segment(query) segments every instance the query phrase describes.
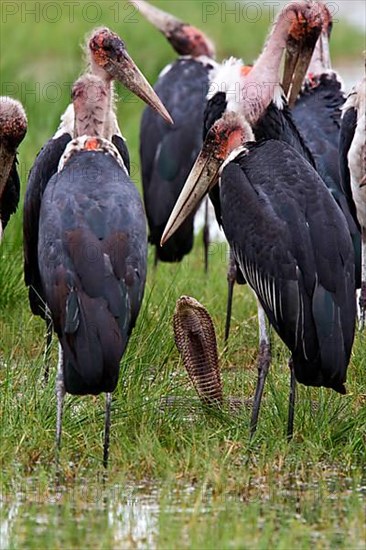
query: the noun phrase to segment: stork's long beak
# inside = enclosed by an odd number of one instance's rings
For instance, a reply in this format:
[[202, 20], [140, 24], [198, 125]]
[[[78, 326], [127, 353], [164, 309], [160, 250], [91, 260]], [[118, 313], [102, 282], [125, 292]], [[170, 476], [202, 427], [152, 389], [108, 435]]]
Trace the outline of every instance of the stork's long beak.
[[285, 63], [283, 73], [283, 86], [285, 94], [290, 107], [294, 105], [302, 86], [315, 49], [316, 44], [322, 30], [323, 22], [322, 18], [318, 17], [315, 23], [309, 26], [306, 31], [298, 34], [294, 31], [294, 35], [290, 35], [287, 41], [286, 48]]
[[320, 33], [320, 28], [318, 33], [312, 32], [303, 43], [292, 44], [291, 46], [286, 49], [285, 61], [283, 79], [283, 86], [286, 97], [291, 108], [294, 105], [299, 94], [312, 58], [316, 43]]
[[201, 151], [191, 171], [176, 203], [168, 221], [161, 239], [160, 245], [162, 246], [178, 229], [185, 220], [196, 208], [204, 196], [217, 182], [220, 168], [224, 160], [218, 157], [213, 147], [205, 142]]
[[130, 0], [130, 3], [136, 7], [137, 7], [141, 14], [160, 31], [167, 37], [173, 30], [182, 25], [182, 21], [168, 13], [155, 7], [149, 3], [143, 0]]
[[174, 123], [169, 113], [151, 86], [143, 75], [125, 49], [123, 50], [122, 57], [117, 61], [110, 57], [107, 64], [104, 68], [113, 78], [118, 80], [132, 92], [139, 97], [162, 116], [168, 123], [172, 124]]

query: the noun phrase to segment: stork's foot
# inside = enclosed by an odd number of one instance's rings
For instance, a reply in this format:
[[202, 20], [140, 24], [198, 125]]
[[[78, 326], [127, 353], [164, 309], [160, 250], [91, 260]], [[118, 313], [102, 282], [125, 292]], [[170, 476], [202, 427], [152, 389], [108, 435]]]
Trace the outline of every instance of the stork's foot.
[[296, 381], [294, 367], [292, 357], [289, 362], [289, 366], [291, 375], [290, 383], [289, 406], [288, 415], [287, 438], [290, 442], [293, 436], [294, 414], [295, 410], [296, 386]]
[[206, 275], [208, 272], [208, 258], [209, 252], [210, 238], [209, 229], [208, 208], [208, 200], [209, 200], [206, 196], [205, 205], [205, 220], [203, 232], [204, 255], [204, 259], [205, 271]]
[[47, 385], [49, 378], [49, 359], [52, 341], [52, 334], [53, 330], [52, 321], [50, 317], [51, 316], [46, 315], [46, 344], [43, 357], [44, 369], [44, 384]]
[[360, 330], [364, 330], [366, 323], [366, 282], [362, 282], [360, 295], [359, 300], [360, 315], [359, 318], [359, 328]]
[[56, 472], [57, 478], [59, 475], [59, 458], [61, 446], [62, 424], [63, 408], [63, 404], [65, 393], [65, 388], [63, 376], [63, 353], [60, 343], [59, 346], [59, 359], [57, 368], [56, 383], [56, 388], [55, 388], [57, 403], [56, 432]]
[[227, 274], [228, 289], [227, 306], [226, 317], [225, 330], [224, 341], [226, 345], [229, 335], [230, 330], [232, 309], [233, 293], [234, 285], [236, 280], [237, 274], [237, 265], [233, 256], [233, 255], [230, 249], [230, 255]]
[[266, 378], [268, 373], [271, 361], [271, 350], [270, 343], [265, 341], [261, 341], [260, 345], [258, 361], [258, 376], [256, 389], [255, 394], [252, 414], [250, 426], [250, 438], [252, 438], [256, 430], [263, 391], [265, 383]]
[[103, 454], [103, 465], [106, 470], [108, 463], [109, 454], [110, 434], [111, 414], [111, 410], [112, 394], [110, 393], [106, 393], [105, 417], [104, 443]]
[[205, 274], [209, 273], [208, 272], [208, 264], [209, 248], [210, 242], [209, 227], [205, 225], [203, 233], [204, 253], [204, 258]]

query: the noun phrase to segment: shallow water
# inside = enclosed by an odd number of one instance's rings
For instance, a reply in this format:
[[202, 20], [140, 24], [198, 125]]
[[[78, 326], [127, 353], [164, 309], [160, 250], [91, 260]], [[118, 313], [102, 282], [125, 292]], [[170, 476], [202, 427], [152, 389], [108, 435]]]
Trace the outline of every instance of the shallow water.
[[[0, 502], [1, 519], [0, 528], [1, 550], [23, 547], [66, 547], [71, 544], [75, 549], [82, 542], [88, 547], [153, 549], [159, 547], [160, 529], [165, 530], [174, 526], [183, 533], [189, 521], [201, 521], [213, 517], [221, 511], [238, 514], [252, 506], [260, 506], [263, 514], [278, 513], [284, 517], [288, 516], [305, 524], [317, 510], [323, 506], [333, 507], [334, 511], [347, 510], [350, 499], [364, 502], [366, 495], [366, 487], [363, 483], [355, 487], [353, 477], [342, 477], [339, 471], [329, 469], [320, 480], [304, 481], [303, 476], [287, 475], [279, 478], [277, 484], [270, 484], [268, 478], [263, 477], [253, 478], [247, 488], [241, 494], [233, 492], [215, 495], [210, 487], [178, 483], [168, 490], [163, 486], [149, 483], [127, 484], [109, 484], [102, 481], [96, 484], [76, 483], [67, 487], [40, 489], [36, 480], [31, 479], [19, 490], [12, 495], [2, 495]], [[315, 540], [321, 539], [324, 534], [314, 526], [312, 534]], [[179, 540], [174, 547], [179, 547]], [[262, 522], [259, 516], [258, 525]]]

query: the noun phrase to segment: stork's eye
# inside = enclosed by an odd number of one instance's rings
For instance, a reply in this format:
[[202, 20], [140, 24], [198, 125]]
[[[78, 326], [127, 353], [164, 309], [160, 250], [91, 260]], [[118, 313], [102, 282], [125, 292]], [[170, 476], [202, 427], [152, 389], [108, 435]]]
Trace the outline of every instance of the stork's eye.
[[110, 39], [106, 39], [103, 43], [103, 49], [108, 52], [112, 51], [112, 44]]

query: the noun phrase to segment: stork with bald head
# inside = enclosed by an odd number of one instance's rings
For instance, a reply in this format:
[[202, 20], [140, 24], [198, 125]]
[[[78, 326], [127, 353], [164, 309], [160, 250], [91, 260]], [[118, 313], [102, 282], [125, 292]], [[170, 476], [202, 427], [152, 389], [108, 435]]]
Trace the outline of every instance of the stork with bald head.
[[23, 107], [20, 102], [9, 97], [5, 96], [0, 98], [0, 243], [4, 231], [12, 214], [16, 211], [19, 202], [20, 190], [20, 183], [17, 168], [17, 161], [16, 157], [19, 144], [23, 141], [27, 130], [27, 118]]
[[[232, 57], [222, 63], [211, 79], [204, 119], [204, 137], [215, 122], [227, 112], [235, 112], [243, 116], [250, 123], [256, 139], [280, 139], [291, 145], [309, 162], [314, 165], [311, 153], [295, 124], [285, 98], [281, 84], [283, 80], [291, 82], [293, 93], [298, 94], [306, 73], [307, 67], [323, 25], [324, 11], [317, 2], [303, 1], [291, 2], [283, 8], [276, 18], [268, 38], [260, 55], [253, 66], [244, 65], [243, 61]], [[229, 335], [234, 282], [246, 283], [231, 253], [228, 272], [228, 294], [225, 330], [225, 342]], [[220, 202], [217, 188], [215, 186], [209, 194], [215, 209], [217, 220], [221, 224]], [[281, 74], [281, 60], [289, 49], [292, 53], [291, 62], [287, 59], [284, 69], [284, 75]]]
[[[238, 60], [231, 59], [224, 63], [211, 84], [205, 118], [206, 141], [169, 220], [162, 242], [169, 237], [208, 191], [213, 200], [218, 220], [222, 225], [229, 242], [236, 265], [257, 295], [258, 305], [260, 352], [258, 362], [258, 381], [251, 423], [251, 435], [256, 429], [263, 386], [270, 364], [270, 342], [266, 327], [266, 316], [290, 349], [293, 357], [303, 353], [302, 358], [294, 360], [292, 372], [291, 397], [295, 395], [295, 378], [308, 385], [326, 385], [340, 389], [332, 380], [344, 378], [350, 355], [354, 326], [354, 287], [354, 254], [348, 250], [350, 230], [342, 213], [315, 169], [315, 163], [310, 150], [295, 124], [281, 87], [280, 62], [288, 44], [297, 45], [298, 52], [285, 67], [285, 78], [291, 82], [293, 94], [297, 96], [306, 72], [306, 64], [302, 58], [309, 60], [324, 24], [324, 10], [322, 5], [315, 2], [302, 1], [290, 3], [279, 15], [262, 53], [251, 69]], [[274, 216], [272, 229], [274, 235], [283, 233], [283, 244], [275, 244], [264, 223], [256, 235], [254, 219], [245, 206], [244, 193], [241, 173], [235, 168], [237, 179], [231, 186], [230, 179], [223, 176], [232, 173], [230, 162], [222, 168], [223, 162], [236, 147], [244, 147], [237, 163], [242, 169], [250, 159], [257, 161], [257, 168], [249, 173], [250, 186], [264, 202], [262, 211], [261, 202], [252, 205], [258, 219], [265, 220], [267, 204], [269, 220]], [[333, 337], [323, 325], [326, 321], [337, 336], [335, 346], [339, 349], [347, 342], [333, 373], [326, 357], [330, 349], [329, 344]], [[326, 249], [333, 247], [332, 260], [337, 268], [336, 280], [331, 281]], [[309, 356], [306, 345], [298, 352], [298, 346], [302, 347], [300, 331], [309, 331], [307, 343], [313, 350]], [[291, 278], [286, 271], [286, 257], [290, 254], [295, 258]], [[326, 236], [318, 243], [311, 241], [318, 231], [327, 231]], [[288, 433], [292, 434], [292, 421], [293, 401], [290, 401]], [[310, 275], [305, 289], [296, 277], [303, 274]], [[327, 311], [322, 302], [328, 295], [333, 306]], [[345, 246], [343, 250], [347, 257], [347, 267], [342, 266], [340, 251]], [[317, 221], [318, 217], [329, 216], [329, 227]], [[338, 325], [336, 304], [339, 297], [342, 303]], [[222, 169], [221, 181], [229, 182], [225, 187], [215, 185]], [[320, 280], [309, 293], [308, 281]], [[302, 212], [302, 199], [313, 212]], [[287, 297], [276, 298], [277, 284], [281, 287], [280, 294]], [[233, 189], [230, 201], [223, 189]], [[287, 310], [292, 302], [297, 305], [291, 314]], [[261, 249], [267, 251], [269, 259], [258, 254]], [[347, 278], [346, 288], [340, 283], [342, 276]], [[323, 265], [319, 258], [321, 252], [326, 259]], [[303, 39], [294, 41], [292, 37], [301, 35]], [[297, 228], [297, 219], [302, 221], [301, 228]], [[336, 220], [339, 225], [338, 230], [333, 227]], [[310, 307], [316, 308], [316, 313], [311, 313]], [[262, 193], [261, 181], [266, 185]], [[286, 199], [287, 188], [291, 199]], [[240, 151], [233, 153], [235, 160]], [[247, 228], [247, 215], [251, 224]], [[282, 232], [287, 226], [288, 234]], [[256, 145], [247, 142], [258, 141]]]
[[254, 400], [250, 432], [252, 437], [256, 429], [264, 386], [270, 363], [270, 346], [265, 326], [266, 316], [291, 353], [290, 363], [291, 379], [287, 436], [292, 438], [295, 406], [295, 380], [307, 386], [324, 386], [344, 394], [347, 368], [350, 359], [355, 327], [354, 268], [354, 252], [346, 220], [316, 171], [304, 157], [285, 141], [269, 139], [256, 142], [252, 127], [241, 113], [227, 112], [208, 131], [203, 147], [168, 222], [162, 240], [162, 245], [194, 209], [203, 196], [211, 189], [218, 187], [222, 225], [235, 259], [243, 275], [257, 297], [260, 341], [257, 385]]
[[[202, 131], [204, 111], [210, 76], [216, 67], [214, 45], [202, 31], [164, 11], [158, 9], [148, 2], [140, 0], [133, 2], [143, 16], [163, 34], [180, 57], [162, 70], [154, 87], [174, 119], [174, 126], [170, 126], [158, 117], [151, 107], [146, 107], [141, 121], [140, 134], [140, 154], [144, 200], [149, 226], [149, 241], [155, 248], [155, 261], [178, 262], [191, 251], [194, 240], [194, 212], [185, 222], [164, 248], [160, 248], [160, 239], [169, 216], [202, 145]], [[209, 234], [206, 203], [206, 209], [204, 233], [205, 267], [207, 272], [208, 258]]]
[[[57, 171], [60, 159], [64, 152], [67, 145], [75, 136], [75, 118], [74, 105], [70, 104], [61, 118], [61, 123], [55, 135], [42, 148], [33, 165], [28, 178], [24, 204], [23, 226], [24, 246], [24, 268], [25, 282], [29, 289], [29, 301], [32, 312], [46, 320], [47, 326], [47, 351], [51, 341], [51, 327], [38, 266], [38, 254], [39, 216], [43, 194], [50, 179]], [[130, 168], [129, 153], [117, 122], [113, 85], [114, 80], [118, 80], [136, 95], [156, 109], [165, 120], [171, 123], [172, 119], [156, 94], [138, 68], [128, 53], [125, 44], [117, 34], [106, 28], [98, 28], [91, 33], [87, 40], [86, 48], [90, 71], [101, 79], [107, 92], [108, 103], [103, 113], [103, 135], [118, 149], [128, 173]], [[46, 366], [46, 379], [48, 376], [48, 367]]]
[[[319, 3], [323, 10], [323, 25], [302, 87], [297, 97], [288, 90], [287, 83], [284, 83], [284, 91], [288, 95], [293, 117], [297, 127], [301, 133], [313, 157], [316, 168], [345, 215], [350, 231], [355, 252], [356, 279], [356, 286], [361, 287], [361, 235], [354, 202], [350, 188], [343, 185], [340, 177], [338, 151], [339, 145], [342, 109], [346, 99], [343, 89], [343, 83], [339, 74], [332, 69], [329, 43], [333, 25], [331, 13], [325, 3]], [[291, 56], [291, 53], [287, 52], [287, 56]], [[291, 59], [285, 61], [291, 63]]]
[[74, 124], [75, 137], [67, 145], [60, 159], [56, 173], [51, 177], [44, 190], [39, 214], [38, 263], [43, 295], [48, 307], [54, 328], [59, 340], [59, 358], [56, 381], [57, 409], [56, 445], [58, 451], [61, 445], [62, 411], [65, 392], [75, 395], [106, 393], [103, 463], [106, 468], [108, 460], [112, 393], [117, 385], [121, 360], [140, 309], [146, 280], [147, 242], [146, 224], [142, 202], [118, 149], [107, 137], [111, 94], [104, 81], [95, 75], [86, 74], [74, 84], [72, 92], [75, 117]]

